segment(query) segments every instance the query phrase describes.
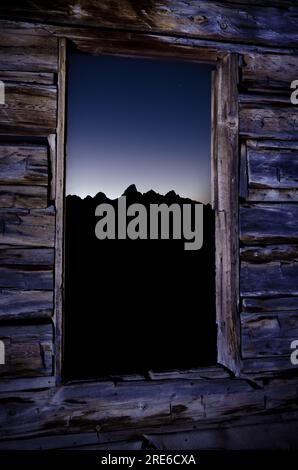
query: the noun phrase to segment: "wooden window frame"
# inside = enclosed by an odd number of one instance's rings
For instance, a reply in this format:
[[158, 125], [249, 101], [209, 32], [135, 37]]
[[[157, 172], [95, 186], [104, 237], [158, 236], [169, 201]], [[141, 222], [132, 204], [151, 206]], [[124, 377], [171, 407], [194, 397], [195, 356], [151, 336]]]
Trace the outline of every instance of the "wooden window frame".
[[239, 136], [238, 101], [238, 79], [239, 61], [238, 54], [195, 45], [186, 47], [176, 47], [174, 38], [160, 49], [155, 43], [160, 45], [158, 36], [144, 34], [138, 44], [134, 44], [133, 50], [127, 51], [126, 40], [106, 50], [106, 38], [88, 37], [88, 32], [77, 35], [72, 41], [63, 37], [59, 38], [58, 104], [58, 113], [55, 179], [56, 195], [55, 270], [55, 372], [57, 386], [62, 384], [62, 370], [64, 315], [64, 224], [66, 133], [65, 119], [66, 111], [66, 77], [67, 49], [75, 43], [76, 51], [95, 53], [105, 52], [131, 56], [182, 60], [217, 65], [212, 77], [212, 108], [211, 143], [213, 207], [215, 211], [216, 269], [216, 311], [217, 333], [217, 363], [226, 367], [236, 376], [240, 376], [241, 372], [239, 303], [239, 231], [238, 220]]

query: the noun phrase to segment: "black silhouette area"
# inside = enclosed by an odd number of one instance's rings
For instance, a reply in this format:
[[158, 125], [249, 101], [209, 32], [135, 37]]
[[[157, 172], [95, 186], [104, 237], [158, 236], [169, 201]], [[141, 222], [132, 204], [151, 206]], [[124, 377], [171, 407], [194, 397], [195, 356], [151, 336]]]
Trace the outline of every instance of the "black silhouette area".
[[[66, 221], [65, 312], [64, 376], [66, 380], [94, 378], [133, 373], [146, 373], [151, 369], [156, 370], [183, 369], [207, 365], [216, 362], [215, 279], [214, 212], [209, 204], [204, 206], [204, 240], [202, 249], [194, 251], [184, 251], [184, 240], [98, 240], [95, 235], [95, 226], [100, 217], [95, 217], [95, 209], [98, 204], [108, 202], [117, 208], [118, 200], [111, 201], [101, 192], [93, 198], [88, 196], [84, 199], [72, 195], [66, 196]], [[172, 190], [164, 196], [152, 191], [142, 194], [132, 184], [124, 193], [127, 197], [127, 206], [133, 203], [141, 203], [148, 208], [150, 204], [195, 203], [189, 199], [181, 198]]]

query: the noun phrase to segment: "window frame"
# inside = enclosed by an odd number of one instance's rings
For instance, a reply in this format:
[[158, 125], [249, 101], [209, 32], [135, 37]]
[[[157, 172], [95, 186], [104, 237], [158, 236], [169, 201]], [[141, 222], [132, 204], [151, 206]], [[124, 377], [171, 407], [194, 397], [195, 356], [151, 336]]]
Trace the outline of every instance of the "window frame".
[[120, 41], [106, 52], [105, 48], [106, 40], [95, 36], [89, 38], [86, 31], [71, 41], [63, 37], [59, 38], [58, 103], [58, 113], [55, 172], [54, 176], [56, 215], [55, 242], [54, 322], [55, 334], [55, 356], [54, 373], [56, 377], [56, 384], [67, 386], [63, 381], [63, 360], [64, 302], [64, 273], [65, 175], [66, 151], [66, 101], [67, 51], [75, 46], [78, 51], [94, 53], [105, 52], [129, 56], [182, 60], [217, 65], [212, 77], [211, 141], [212, 189], [213, 207], [215, 211], [215, 282], [217, 339], [217, 364], [227, 367], [234, 375], [239, 376], [241, 372], [239, 301], [239, 234], [238, 214], [239, 142], [238, 91], [238, 81], [239, 59], [237, 53], [220, 51], [213, 48], [194, 45], [175, 48], [175, 38], [172, 38], [172, 44], [167, 37], [167, 47], [154, 47], [154, 34], [143, 34], [140, 43], [134, 50], [127, 53], [127, 46]]

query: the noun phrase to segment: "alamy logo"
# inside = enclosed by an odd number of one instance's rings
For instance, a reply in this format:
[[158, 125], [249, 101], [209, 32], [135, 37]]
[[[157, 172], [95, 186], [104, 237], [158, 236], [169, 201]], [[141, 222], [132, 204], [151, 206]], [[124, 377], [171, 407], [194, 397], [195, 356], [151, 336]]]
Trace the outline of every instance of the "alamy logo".
[[5, 363], [5, 345], [3, 341], [1, 339], [0, 342], [0, 365], [4, 365]]
[[[96, 208], [95, 215], [102, 218], [96, 223], [95, 230], [95, 235], [99, 240], [110, 239], [124, 239], [129, 238], [133, 240], [140, 239], [158, 239], [160, 234], [160, 239], [182, 239], [187, 240], [184, 244], [184, 250], [198, 250], [202, 247], [203, 241], [203, 204], [199, 203], [192, 204], [182, 204], [182, 210], [179, 204], [150, 204], [149, 213], [147, 213], [147, 208], [142, 204], [136, 203], [126, 207], [126, 196], [123, 196], [118, 199], [118, 219], [116, 224], [116, 215], [115, 210], [112, 204], [106, 203], [99, 204]], [[194, 223], [192, 223], [192, 209], [194, 209]], [[148, 227], [148, 215], [149, 217], [149, 230]], [[116, 225], [118, 233], [116, 235]]]
[[5, 86], [4, 82], [0, 80], [0, 105], [6, 104], [5, 103]]
[[295, 80], [291, 82], [291, 89], [295, 89], [294, 90], [291, 94], [290, 100], [291, 102], [291, 104], [297, 105], [298, 103], [298, 80]]

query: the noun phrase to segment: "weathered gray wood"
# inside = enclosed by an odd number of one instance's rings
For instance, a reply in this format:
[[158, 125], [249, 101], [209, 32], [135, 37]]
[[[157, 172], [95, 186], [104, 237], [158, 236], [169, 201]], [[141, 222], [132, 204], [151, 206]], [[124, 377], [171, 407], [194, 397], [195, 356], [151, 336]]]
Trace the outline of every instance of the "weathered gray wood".
[[54, 265], [54, 249], [50, 248], [38, 248], [16, 247], [10, 248], [6, 246], [4, 247], [0, 245], [0, 264], [13, 266], [20, 265], [29, 265], [53, 267]]
[[290, 10], [282, 8], [270, 7], [262, 5], [251, 5], [239, 4], [236, 9], [232, 3], [200, 1], [183, 2], [179, 0], [163, 0], [159, 2], [141, 4], [126, 0], [117, 1], [113, 0], [99, 2], [92, 0], [81, 1], [79, 5], [72, 0], [60, 2], [49, 2], [43, 8], [40, 4], [38, 8], [29, 1], [18, 1], [14, 3], [13, 16], [10, 2], [6, 0], [1, 3], [0, 11], [2, 17], [42, 21], [46, 19], [48, 23], [73, 24], [125, 30], [170, 33], [192, 37], [199, 37], [212, 40], [219, 40], [235, 42], [297, 47], [298, 41], [297, 31], [292, 19], [297, 13], [297, 7], [293, 6]]
[[61, 383], [62, 369], [62, 343], [63, 333], [62, 329], [63, 325], [63, 303], [64, 281], [64, 222], [65, 176], [65, 122], [66, 100], [66, 39], [59, 39], [59, 63], [58, 86], [58, 120], [56, 150], [55, 183], [56, 224], [55, 229], [55, 277], [54, 281], [55, 293], [55, 314], [54, 318], [55, 326], [55, 374], [57, 379], [57, 383]]
[[298, 202], [298, 189], [260, 189], [248, 188], [248, 194], [246, 200], [253, 202]]
[[281, 297], [279, 298], [246, 298], [242, 299], [242, 310], [246, 312], [266, 312], [279, 311], [298, 310], [298, 297]]
[[[128, 433], [132, 430], [136, 433], [149, 427], [154, 428], [158, 431], [163, 427], [170, 426], [177, 430], [177, 426], [188, 427], [201, 426], [205, 423], [224, 423], [242, 417], [255, 417], [257, 412], [264, 414], [267, 400], [271, 411], [280, 411], [294, 405], [297, 398], [297, 379], [290, 381], [284, 380], [282, 384], [278, 384], [257, 390], [252, 387], [244, 380], [236, 379], [208, 380], [175, 380], [144, 383], [140, 382], [133, 384], [92, 383], [78, 384], [33, 393], [23, 392], [13, 392], [4, 394], [2, 401], [0, 396], [0, 414], [2, 418], [3, 429], [2, 438], [22, 436], [27, 432], [27, 437], [42, 436], [49, 434], [74, 433], [93, 432], [97, 430], [99, 437], [103, 433], [124, 430]], [[264, 363], [272, 360], [272, 358], [264, 358]], [[34, 418], [38, 412], [38, 420]]]
[[294, 204], [243, 204], [240, 209], [240, 238], [244, 243], [249, 244], [264, 242], [267, 243], [289, 242], [294, 243], [298, 241], [298, 205]]
[[50, 168], [49, 173], [49, 180], [50, 178], [49, 185], [50, 183], [49, 200], [51, 201], [55, 201], [56, 195], [56, 134], [51, 134], [48, 136], [49, 152], [49, 164]]
[[9, 288], [15, 288], [27, 290], [39, 289], [40, 290], [49, 290], [53, 289], [53, 270], [38, 270], [30, 268], [25, 269], [24, 267], [13, 268], [15, 267], [0, 267], [0, 287]]
[[27, 291], [14, 289], [1, 289], [0, 294], [0, 320], [8, 321], [9, 320], [21, 320], [44, 319], [51, 318], [53, 314], [53, 291], [37, 290], [31, 290]]
[[0, 207], [5, 208], [46, 208], [48, 204], [48, 190], [46, 186], [26, 186], [20, 185], [16, 186], [8, 185], [0, 185]]
[[238, 286], [238, 279], [239, 271], [238, 266], [239, 258], [237, 254], [239, 250], [238, 245], [239, 238], [238, 231], [238, 91], [237, 87], [238, 81], [238, 58], [237, 54], [223, 56], [218, 72], [218, 76], [214, 83], [215, 87], [216, 97], [213, 103], [214, 108], [213, 115], [213, 136], [214, 182], [216, 225], [216, 237], [217, 241], [216, 258], [216, 305], [218, 332], [218, 362], [226, 366], [237, 375], [240, 369], [239, 325], [238, 308], [239, 297]]
[[22, 134], [46, 135], [54, 132], [56, 127], [57, 99], [57, 90], [55, 86], [51, 86], [24, 84], [15, 84], [7, 83], [5, 87], [5, 105], [0, 107], [0, 134], [16, 132]]
[[190, 379], [188, 380], [196, 379], [194, 380], [204, 379], [227, 378], [230, 376], [226, 369], [220, 366], [216, 366], [212, 367], [205, 367], [196, 369], [186, 370], [173, 370], [169, 371], [157, 372], [150, 370], [149, 372], [149, 376], [151, 380], [157, 380], [180, 379]]
[[[44, 28], [37, 28], [27, 23], [26, 27], [20, 28], [16, 23], [12, 24], [7, 24], [2, 24], [0, 30], [0, 62], [2, 71], [27, 71], [31, 74], [34, 72], [57, 72], [58, 68], [58, 61], [57, 38], [52, 35]], [[26, 75], [22, 77], [25, 79]]]
[[25, 377], [51, 375], [52, 371], [52, 347], [53, 333], [51, 324], [43, 325], [20, 325], [16, 328], [15, 326], [0, 326], [0, 339], [5, 343], [5, 365], [0, 367], [0, 377]]
[[[46, 85], [54, 85], [54, 73], [35, 72], [19, 71], [11, 70], [13, 71], [7, 70], [0, 70], [0, 80], [4, 81], [4, 83], [9, 82], [15, 82], [28, 83]], [[0, 48], [1, 50], [1, 45]]]
[[272, 375], [279, 373], [282, 371], [295, 371], [297, 368], [297, 366], [292, 364], [290, 360], [289, 356], [282, 356], [266, 357], [267, 356], [259, 358], [243, 359], [242, 374], [248, 374], [253, 376], [258, 375], [264, 373]]
[[50, 377], [17, 378], [15, 379], [9, 379], [1, 378], [0, 385], [0, 400], [1, 398], [1, 394], [4, 394], [8, 392], [13, 392], [29, 390], [30, 391], [41, 390], [56, 386], [55, 385], [55, 377], [48, 376]]
[[22, 144], [0, 144], [0, 184], [12, 184], [31, 185], [36, 184], [42, 186], [47, 186], [48, 182], [48, 163], [47, 150], [46, 146], [35, 145], [33, 144], [28, 145]]
[[242, 353], [244, 358], [249, 358], [280, 355], [290, 355], [292, 351], [291, 346], [291, 342], [298, 337], [298, 311], [286, 311], [288, 312], [245, 313], [241, 315], [242, 335]]
[[246, 146], [251, 149], [257, 150], [264, 149], [266, 150], [271, 149], [277, 149], [280, 151], [286, 150], [290, 150], [297, 151], [298, 149], [298, 141], [296, 140], [292, 140], [288, 141], [284, 140], [269, 140], [265, 139], [259, 140], [255, 140], [247, 139], [246, 142]]
[[297, 281], [298, 271], [298, 263], [279, 262], [275, 262], [260, 264], [244, 263], [241, 263], [240, 278], [240, 288], [241, 296], [246, 297], [268, 296], [293, 295], [298, 295], [298, 285]]
[[254, 188], [264, 188], [289, 189], [298, 188], [298, 151], [293, 151], [284, 149], [256, 150], [248, 149], [247, 154], [248, 167], [249, 185]]
[[240, 249], [240, 255], [242, 260], [245, 261], [257, 263], [261, 263], [273, 261], [287, 260], [292, 261], [298, 261], [298, 245], [279, 245], [257, 246], [245, 246]]
[[293, 55], [282, 56], [277, 54], [247, 54], [243, 56], [242, 79], [244, 85], [250, 88], [268, 90], [268, 88], [284, 88], [289, 90], [290, 84], [293, 80], [297, 79], [298, 73], [298, 57]]
[[274, 107], [243, 104], [240, 108], [240, 133], [244, 136], [253, 138], [256, 137], [272, 138], [297, 139], [298, 129], [297, 111], [293, 105], [288, 107]]
[[46, 209], [34, 209], [30, 210], [24, 209], [0, 209], [0, 243], [11, 245], [21, 245], [41, 247], [54, 247], [55, 212], [52, 206]]

